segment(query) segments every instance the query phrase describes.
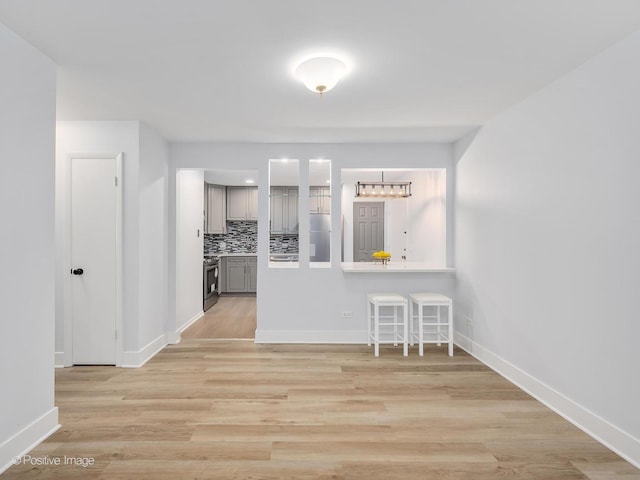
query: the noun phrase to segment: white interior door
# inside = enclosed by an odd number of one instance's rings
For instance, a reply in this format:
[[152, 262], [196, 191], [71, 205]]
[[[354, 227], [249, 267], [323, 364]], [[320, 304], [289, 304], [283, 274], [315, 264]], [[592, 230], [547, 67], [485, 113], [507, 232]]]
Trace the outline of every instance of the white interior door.
[[71, 158], [71, 262], [72, 364], [116, 364], [117, 273], [117, 172], [117, 158]]

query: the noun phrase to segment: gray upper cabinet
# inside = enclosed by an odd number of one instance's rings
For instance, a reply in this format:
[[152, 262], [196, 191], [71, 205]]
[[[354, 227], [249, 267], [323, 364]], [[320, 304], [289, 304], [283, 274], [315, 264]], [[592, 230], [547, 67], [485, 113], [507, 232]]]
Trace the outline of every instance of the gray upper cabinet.
[[271, 187], [270, 194], [270, 234], [298, 234], [298, 187]]
[[222, 234], [226, 233], [226, 194], [224, 186], [209, 184], [205, 183], [205, 227], [204, 229], [205, 233], [214, 234]]
[[247, 220], [248, 204], [248, 197], [246, 187], [227, 187], [227, 220]]
[[248, 220], [253, 220], [258, 221], [258, 187], [247, 187], [248, 193]]
[[254, 221], [258, 220], [257, 203], [258, 196], [257, 191], [257, 187], [241, 187], [229, 186], [227, 189], [227, 220], [247, 220]]
[[309, 189], [310, 194], [309, 201], [309, 213], [330, 213], [331, 205], [330, 188], [323, 186], [310, 186]]

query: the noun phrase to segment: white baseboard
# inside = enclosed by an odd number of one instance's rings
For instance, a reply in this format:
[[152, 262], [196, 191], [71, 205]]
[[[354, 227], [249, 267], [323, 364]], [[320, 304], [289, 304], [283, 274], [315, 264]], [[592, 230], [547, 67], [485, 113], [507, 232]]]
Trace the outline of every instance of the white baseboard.
[[166, 332], [166, 340], [167, 344], [176, 344], [180, 343], [181, 339], [181, 333], [185, 330], [195, 322], [204, 316], [204, 311], [200, 311], [187, 321], [180, 327], [176, 331], [172, 331]]
[[456, 332], [454, 336], [457, 345], [529, 394], [605, 446], [613, 451], [638, 468], [640, 468], [640, 440], [631, 435], [540, 381], [482, 346], [477, 344], [467, 337]]
[[118, 366], [124, 368], [138, 368], [142, 366], [163, 348], [167, 345], [165, 334], [162, 334], [154, 340], [138, 351], [124, 351], [122, 354], [122, 364]]
[[257, 329], [255, 333], [255, 343], [297, 343], [320, 344], [366, 344], [366, 331], [360, 330], [262, 330]]
[[177, 329], [177, 331], [181, 333], [198, 320], [203, 316], [204, 316], [204, 311], [199, 311], [201, 312], [196, 313], [192, 318], [185, 322], [182, 326]]
[[28, 425], [20, 431], [5, 441], [0, 446], [0, 475], [13, 465], [13, 459], [25, 455], [61, 427], [58, 423], [58, 408], [54, 407]]
[[165, 333], [166, 337], [167, 344], [176, 344], [180, 343], [181, 339], [181, 337], [180, 332], [176, 331], [170, 331]]
[[65, 356], [64, 352], [55, 352], [54, 360], [54, 364], [55, 368], [63, 368], [66, 366], [65, 363]]

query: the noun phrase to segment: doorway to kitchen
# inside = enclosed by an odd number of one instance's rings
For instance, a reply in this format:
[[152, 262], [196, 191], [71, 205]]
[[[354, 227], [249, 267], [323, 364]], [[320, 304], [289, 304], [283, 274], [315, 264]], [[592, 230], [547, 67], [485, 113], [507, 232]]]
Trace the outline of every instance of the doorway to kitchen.
[[198, 204], [192, 207], [201, 217], [199, 224], [203, 233], [198, 254], [202, 267], [202, 274], [200, 283], [201, 313], [198, 319], [187, 324], [181, 333], [181, 337], [187, 339], [254, 339], [257, 322], [256, 314], [258, 231], [258, 172], [254, 170], [214, 169], [201, 169], [203, 191]]

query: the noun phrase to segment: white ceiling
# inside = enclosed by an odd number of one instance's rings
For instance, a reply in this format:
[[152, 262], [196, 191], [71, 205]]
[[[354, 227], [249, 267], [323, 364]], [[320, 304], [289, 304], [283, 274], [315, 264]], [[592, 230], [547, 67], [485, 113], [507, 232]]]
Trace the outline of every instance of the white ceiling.
[[[63, 120], [142, 120], [173, 141], [288, 142], [324, 142], [451, 141], [543, 87], [640, 27], [640, 0], [326, 0], [322, 2], [294, 0], [0, 0], [0, 20], [59, 64], [58, 93], [58, 119]], [[351, 67], [350, 74], [322, 98], [310, 92], [292, 76], [295, 60], [312, 53], [340, 52]]]

